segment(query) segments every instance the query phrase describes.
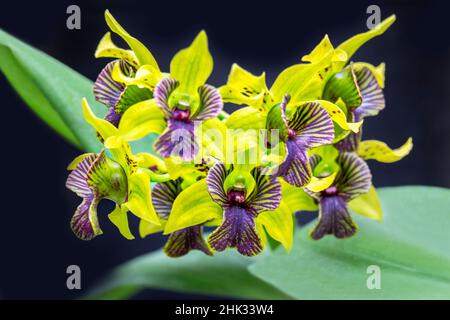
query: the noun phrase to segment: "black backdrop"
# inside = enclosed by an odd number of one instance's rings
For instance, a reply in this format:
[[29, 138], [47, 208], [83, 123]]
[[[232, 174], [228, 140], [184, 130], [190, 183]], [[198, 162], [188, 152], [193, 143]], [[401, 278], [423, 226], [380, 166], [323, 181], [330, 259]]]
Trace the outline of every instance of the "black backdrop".
[[[217, 86], [224, 83], [231, 64], [235, 61], [255, 73], [267, 71], [269, 84], [284, 67], [295, 63], [327, 33], [336, 45], [355, 33], [366, 31], [366, 7], [374, 2], [322, 1], [211, 1], [207, 2], [187, 1], [70, 1], [13, 1], [0, 10], [0, 27], [60, 60], [93, 80], [106, 61], [94, 59], [93, 54], [98, 41], [107, 29], [102, 14], [107, 7], [127, 30], [150, 47], [163, 69], [167, 70], [171, 58], [176, 51], [186, 46], [201, 28], [207, 31], [216, 66], [209, 82]], [[102, 224], [105, 234], [90, 243], [76, 240], [69, 228], [69, 220], [79, 201], [75, 195], [64, 188], [67, 163], [80, 153], [55, 134], [29, 110], [1, 76], [0, 81], [2, 143], [1, 170], [2, 198], [0, 230], [0, 298], [73, 298], [80, 295], [115, 265], [161, 246], [165, 239], [158, 237], [130, 242], [124, 239], [107, 223]], [[385, 61], [387, 65], [385, 93], [388, 107], [376, 118], [367, 119], [364, 137], [383, 140], [397, 147], [409, 136], [413, 136], [415, 145], [412, 154], [402, 161], [394, 164], [370, 163], [376, 186], [419, 184], [450, 187], [450, 94], [450, 48], [448, 20], [449, 9], [444, 2], [378, 1], [383, 17], [396, 13], [398, 20], [385, 35], [366, 44], [354, 59], [375, 63]], [[66, 266], [76, 264], [81, 267], [83, 290], [77, 292], [66, 290]], [[82, 29], [71, 31], [66, 28], [66, 7], [71, 4], [80, 5], [82, 15]], [[199, 297], [149, 290], [137, 296], [141, 298], [188, 298]]]

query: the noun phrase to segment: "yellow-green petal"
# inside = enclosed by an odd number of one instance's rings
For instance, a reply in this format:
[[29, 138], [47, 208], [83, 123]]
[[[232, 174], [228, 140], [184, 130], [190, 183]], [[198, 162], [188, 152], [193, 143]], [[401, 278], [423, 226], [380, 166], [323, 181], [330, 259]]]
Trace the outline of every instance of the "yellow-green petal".
[[334, 122], [338, 124], [341, 128], [345, 130], [349, 130], [356, 133], [359, 132], [361, 126], [363, 122], [364, 121], [356, 122], [349, 122], [343, 110], [337, 105], [333, 103], [326, 100], [315, 100], [311, 102], [315, 102], [318, 103], [325, 109], [326, 109], [330, 116], [333, 121]]
[[85, 153], [78, 156], [74, 159], [72, 161], [68, 166], [67, 169], [68, 170], [70, 171], [75, 169], [81, 161], [83, 161], [86, 157], [94, 155], [94, 153]]
[[263, 113], [252, 107], [244, 107], [233, 112], [228, 118], [225, 123], [228, 129], [240, 129], [244, 130], [251, 129], [261, 129], [265, 128], [266, 114]]
[[159, 70], [158, 64], [153, 56], [149, 50], [138, 40], [129, 34], [116, 20], [107, 9], [105, 12], [105, 19], [110, 29], [121, 37], [122, 37], [124, 41], [128, 44], [133, 51], [139, 61], [140, 65], [148, 64], [152, 66], [156, 69]]
[[115, 209], [108, 215], [108, 217], [112, 223], [116, 226], [119, 231], [125, 238], [129, 240], [133, 240], [135, 238], [134, 237], [130, 230], [127, 215], [128, 209], [125, 207], [116, 205]]
[[385, 63], [381, 63], [377, 66], [375, 66], [369, 63], [363, 62], [356, 62], [352, 64], [355, 71], [358, 71], [365, 67], [369, 69], [371, 71], [381, 88], [384, 88], [385, 84]]
[[214, 220], [222, 218], [222, 208], [217, 203], [213, 201], [207, 189], [206, 180], [204, 179], [195, 183], [184, 190], [179, 194], [175, 200], [163, 234], [169, 234], [175, 231]]
[[128, 50], [117, 47], [113, 42], [111, 38], [111, 33], [108, 31], [100, 41], [95, 52], [95, 58], [105, 57], [110, 58], [115, 58], [124, 60], [133, 66], [137, 68], [139, 64], [138, 60], [136, 56], [132, 50]]
[[377, 193], [375, 187], [372, 185], [368, 193], [361, 195], [354, 199], [349, 202], [349, 208], [356, 213], [368, 218], [376, 220], [381, 222], [383, 217], [383, 213], [381, 203]]
[[303, 211], [317, 211], [318, 207], [314, 199], [301, 188], [291, 185], [284, 181], [285, 180], [280, 179], [282, 187], [282, 198], [284, 203], [289, 207], [292, 212]]
[[294, 232], [293, 224], [293, 212], [283, 200], [281, 202], [278, 208], [272, 211], [266, 211], [261, 213], [257, 218], [257, 223], [262, 224], [267, 232], [272, 238], [281, 243], [288, 253], [290, 252], [293, 242], [293, 230]]
[[271, 102], [271, 96], [266, 84], [265, 72], [258, 76], [254, 75], [241, 67], [237, 64], [233, 64], [228, 79], [227, 84], [219, 89], [224, 102], [247, 105], [258, 109], [266, 107], [264, 106]]
[[160, 108], [157, 105], [154, 99], [150, 99], [135, 104], [125, 111], [120, 121], [117, 135], [113, 136], [106, 140], [105, 145], [109, 148], [117, 145], [117, 139], [119, 138], [125, 141], [132, 141], [140, 139], [151, 133], [155, 133], [159, 134], [163, 132], [166, 127], [166, 122], [164, 119], [164, 115]]
[[82, 105], [83, 115], [85, 119], [101, 136], [105, 140], [111, 136], [118, 134], [118, 129], [114, 125], [107, 121], [97, 117], [93, 112], [88, 103], [85, 97], [82, 100]]
[[180, 83], [176, 91], [193, 96], [197, 95], [197, 91], [200, 86], [204, 84], [209, 77], [213, 69], [213, 60], [208, 48], [208, 42], [206, 33], [202, 30], [197, 36], [189, 47], [182, 50], [177, 53], [172, 60], [170, 66], [170, 71], [171, 77], [175, 78]]
[[391, 15], [391, 16], [382, 21], [382, 22], [372, 29], [366, 32], [358, 34], [350, 38], [338, 46], [338, 49], [344, 50], [347, 54], [348, 61], [358, 49], [365, 43], [373, 38], [382, 34], [393, 24], [396, 19], [396, 15]]
[[333, 183], [336, 176], [337, 172], [333, 172], [332, 174], [323, 178], [318, 178], [314, 176], [312, 176], [311, 180], [305, 187], [313, 192], [319, 192], [324, 190], [331, 186], [332, 182]]
[[396, 149], [392, 149], [385, 143], [381, 141], [375, 140], [367, 140], [360, 142], [357, 152], [359, 156], [366, 160], [372, 159], [380, 162], [389, 163], [395, 162], [400, 160], [410, 153], [413, 147], [412, 139], [410, 136], [402, 146]]
[[128, 201], [124, 205], [134, 214], [138, 217], [151, 223], [158, 225], [161, 225], [160, 220], [153, 207], [151, 198], [150, 181], [150, 176], [143, 171], [138, 169], [135, 173], [131, 174], [128, 178], [129, 191], [128, 194]]
[[154, 224], [144, 220], [140, 220], [139, 225], [139, 233], [141, 238], [143, 238], [151, 234], [153, 234], [158, 233], [163, 231], [166, 223], [166, 220], [160, 220], [161, 224], [159, 225]]

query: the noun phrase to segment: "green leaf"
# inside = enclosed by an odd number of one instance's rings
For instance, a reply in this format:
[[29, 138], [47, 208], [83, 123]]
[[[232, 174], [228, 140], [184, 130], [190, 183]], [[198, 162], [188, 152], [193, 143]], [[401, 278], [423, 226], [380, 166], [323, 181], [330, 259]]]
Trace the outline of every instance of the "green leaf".
[[261, 280], [251, 275], [247, 269], [248, 265], [258, 259], [244, 257], [232, 250], [211, 257], [197, 251], [191, 252], [187, 256], [175, 259], [167, 257], [160, 251], [151, 253], [137, 258], [116, 269], [110, 276], [91, 292], [87, 298], [104, 299], [123, 299], [131, 296], [141, 289], [146, 288], [154, 288], [182, 292], [245, 298], [262, 299], [289, 299], [289, 297]]
[[0, 69], [13, 87], [32, 110], [53, 129], [70, 142], [79, 148], [86, 151], [97, 152], [102, 148], [96, 137], [95, 131], [85, 122], [82, 116], [81, 100], [84, 96], [95, 109], [106, 113], [106, 109], [94, 101], [92, 90], [92, 82], [67, 66], [42, 52], [24, 43], [0, 29]]
[[[311, 224], [297, 232], [294, 241], [294, 246], [289, 256], [280, 248], [249, 267], [251, 273], [291, 296], [300, 299], [450, 299], [450, 190], [439, 188], [414, 186], [378, 189], [385, 215], [382, 223], [352, 215], [361, 227], [356, 237], [344, 240], [327, 237], [320, 241], [313, 241], [308, 236], [311, 229]], [[366, 285], [369, 275], [366, 269], [372, 265], [380, 266], [381, 273], [381, 289], [369, 290]]]

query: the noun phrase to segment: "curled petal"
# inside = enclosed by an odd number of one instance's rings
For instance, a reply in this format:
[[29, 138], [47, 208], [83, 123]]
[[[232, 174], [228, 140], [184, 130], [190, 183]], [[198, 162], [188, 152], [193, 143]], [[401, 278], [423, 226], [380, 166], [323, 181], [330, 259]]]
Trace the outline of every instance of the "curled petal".
[[376, 116], [379, 112], [385, 108], [385, 101], [383, 93], [382, 88], [379, 84], [375, 76], [370, 69], [366, 67], [363, 67], [359, 70], [355, 70], [356, 79], [362, 98], [362, 102], [353, 112], [355, 121], [359, 121], [368, 116]]
[[87, 154], [76, 166], [72, 172], [69, 175], [66, 182], [66, 187], [70, 190], [74, 192], [81, 197], [85, 197], [92, 194], [92, 192], [87, 182], [88, 174], [91, 167], [95, 160], [99, 156], [96, 154]]
[[238, 206], [226, 207], [224, 211], [224, 219], [221, 225], [210, 234], [208, 241], [212, 248], [217, 251], [223, 251], [227, 248], [237, 248], [238, 252], [246, 256], [253, 256], [262, 252], [263, 248], [261, 239], [257, 232], [256, 227], [255, 220], [257, 213], [254, 211]]
[[266, 85], [265, 76], [265, 72], [258, 76], [252, 74], [236, 64], [233, 64], [228, 79], [227, 84], [219, 89], [220, 92], [225, 102], [247, 105], [255, 109], [263, 108], [264, 104], [271, 102], [270, 93]]
[[164, 252], [170, 257], [180, 257], [186, 255], [189, 251], [194, 249], [199, 250], [203, 252], [207, 255], [212, 255], [212, 253], [208, 246], [203, 237], [203, 226], [197, 225], [180, 230], [176, 231], [170, 235], [165, 247]]
[[95, 58], [105, 57], [112, 58], [121, 59], [125, 61], [136, 68], [139, 64], [139, 63], [133, 51], [120, 48], [115, 45], [112, 41], [110, 32], [107, 32], [104, 36], [99, 43], [95, 52]]
[[109, 214], [108, 217], [112, 223], [116, 226], [119, 231], [125, 238], [129, 240], [133, 240], [134, 238], [133, 234], [131, 233], [128, 221], [128, 217], [127, 215], [128, 209], [125, 207], [123, 207], [116, 205], [114, 211]]
[[388, 145], [383, 142], [375, 140], [370, 140], [362, 141], [359, 145], [357, 153], [365, 160], [372, 159], [376, 160], [380, 162], [388, 163], [395, 162], [400, 160], [410, 153], [413, 147], [412, 138], [408, 138], [408, 140], [400, 147], [396, 149], [391, 149]]
[[154, 90], [154, 98], [157, 104], [165, 114], [168, 119], [171, 114], [171, 110], [169, 104], [169, 97], [172, 92], [178, 87], [179, 83], [175, 79], [171, 78], [165, 78], [160, 80], [156, 86]]
[[140, 65], [148, 64], [153, 66], [154, 68], [159, 70], [158, 64], [149, 50], [138, 40], [129, 34], [116, 20], [107, 9], [105, 12], [105, 19], [109, 27], [112, 31], [120, 36], [129, 46], [133, 51]]
[[207, 85], [201, 85], [198, 90], [200, 98], [200, 106], [196, 114], [192, 118], [195, 120], [206, 120], [214, 118], [218, 116], [221, 111], [223, 107], [223, 102], [221, 97], [218, 91], [213, 86]]
[[125, 88], [125, 85], [114, 80], [112, 76], [112, 71], [116, 63], [120, 63], [118, 59], [107, 64], [102, 70], [95, 81], [93, 90], [94, 94], [96, 100], [110, 107], [115, 107], [119, 100], [121, 95]]
[[346, 202], [344, 198], [339, 196], [332, 196], [328, 197], [323, 197], [319, 203], [319, 221], [310, 234], [311, 238], [315, 240], [319, 240], [326, 235], [331, 234], [338, 238], [345, 238], [353, 236], [357, 231], [357, 226], [353, 221], [347, 208]]
[[71, 220], [71, 228], [74, 233], [79, 239], [84, 240], [91, 240], [96, 236], [101, 234], [101, 230], [98, 228], [95, 230], [91, 221], [90, 222], [91, 207], [97, 204], [94, 201], [94, 197], [91, 195], [84, 198], [82, 202], [78, 207], [74, 215]]

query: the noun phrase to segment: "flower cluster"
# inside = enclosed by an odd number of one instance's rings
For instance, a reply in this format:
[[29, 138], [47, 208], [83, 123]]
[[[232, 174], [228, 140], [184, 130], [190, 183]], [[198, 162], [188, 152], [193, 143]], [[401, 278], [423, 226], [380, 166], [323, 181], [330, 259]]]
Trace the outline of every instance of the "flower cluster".
[[[86, 99], [81, 102], [84, 118], [95, 130], [104, 147], [100, 152], [80, 155], [69, 166], [70, 173], [65, 185], [83, 199], [72, 218], [71, 227], [79, 238], [89, 240], [102, 233], [96, 208], [102, 199], [112, 200], [117, 205], [108, 217], [126, 239], [134, 239], [128, 220], [129, 212], [139, 218], [139, 233], [142, 238], [161, 231], [169, 237], [164, 251], [171, 257], [183, 256], [194, 248], [209, 255], [232, 247], [245, 256], [258, 255], [269, 241], [278, 241], [288, 252], [293, 244], [294, 214], [300, 211], [319, 211], [318, 221], [311, 231], [311, 238], [317, 240], [329, 234], [342, 239], [353, 236], [358, 230], [349, 210], [381, 221], [382, 211], [366, 160], [372, 159], [382, 162], [395, 162], [408, 154], [412, 148], [411, 137], [399, 149], [391, 149], [385, 143], [374, 140], [362, 141], [362, 126], [367, 117], [374, 116], [385, 108], [384, 89], [384, 64], [376, 66], [363, 62], [351, 62], [352, 55], [367, 41], [383, 33], [396, 20], [393, 15], [372, 30], [356, 35], [335, 48], [327, 36], [298, 63], [283, 70], [269, 88], [266, 83], [265, 74], [255, 75], [234, 64], [225, 85], [217, 89], [206, 83], [214, 67], [205, 32], [200, 32], [191, 44], [173, 57], [168, 72], [162, 71], [152, 54], [141, 42], [126, 32], [107, 10], [105, 17], [109, 28], [129, 45], [127, 50], [113, 44], [110, 31], [100, 41], [94, 56], [113, 58], [99, 74], [93, 88], [95, 99], [105, 105], [105, 117], [99, 117], [92, 111]], [[133, 152], [133, 142], [154, 136], [154, 145], [148, 144], [146, 152]], [[230, 114], [223, 110], [224, 103], [244, 106]], [[204, 226], [212, 229], [206, 239], [203, 233]]]

